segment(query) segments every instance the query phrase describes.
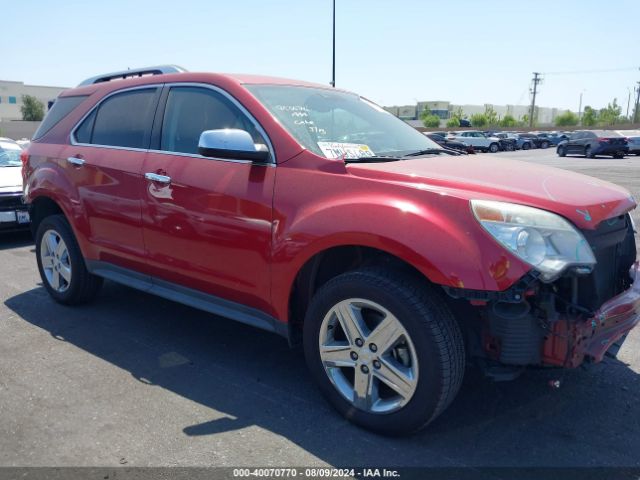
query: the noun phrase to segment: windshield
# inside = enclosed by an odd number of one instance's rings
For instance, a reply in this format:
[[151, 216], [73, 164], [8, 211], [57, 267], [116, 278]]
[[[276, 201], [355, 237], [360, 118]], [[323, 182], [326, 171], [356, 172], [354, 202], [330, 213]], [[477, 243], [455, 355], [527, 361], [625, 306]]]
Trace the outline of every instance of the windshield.
[[380, 107], [354, 94], [318, 88], [268, 85], [248, 85], [247, 88], [251, 91], [302, 146], [326, 158], [359, 158], [379, 156], [392, 156], [397, 157], [429, 149], [441, 149], [438, 145], [424, 135]]
[[19, 145], [6, 142], [0, 142], [0, 167], [15, 166], [21, 166], [20, 153], [21, 155], [22, 150]]

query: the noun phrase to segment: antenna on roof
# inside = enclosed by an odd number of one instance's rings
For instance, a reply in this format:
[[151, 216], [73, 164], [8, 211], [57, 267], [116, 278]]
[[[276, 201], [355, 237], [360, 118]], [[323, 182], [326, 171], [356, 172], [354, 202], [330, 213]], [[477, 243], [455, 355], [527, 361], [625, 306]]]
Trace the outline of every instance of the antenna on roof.
[[173, 73], [182, 73], [187, 71], [187, 70], [176, 65], [160, 65], [162, 66], [157, 66], [134, 69], [129, 69], [100, 75], [89, 78], [80, 83], [78, 86], [84, 86], [99, 83], [108, 82], [113, 80], [140, 77], [148, 75], [159, 75]]

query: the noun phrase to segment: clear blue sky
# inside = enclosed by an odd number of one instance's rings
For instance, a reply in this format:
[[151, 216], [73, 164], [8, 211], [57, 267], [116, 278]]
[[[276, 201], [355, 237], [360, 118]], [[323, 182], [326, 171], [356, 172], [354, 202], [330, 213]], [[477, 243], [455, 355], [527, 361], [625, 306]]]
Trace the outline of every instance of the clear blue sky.
[[[584, 103], [599, 108], [616, 96], [626, 114], [628, 90], [640, 79], [640, 0], [455, 0], [337, 0], [337, 86], [356, 91], [383, 105], [411, 104], [418, 100], [447, 100], [460, 104], [528, 104], [532, 71], [547, 72], [622, 69], [627, 71], [584, 74], [545, 74], [537, 104], [577, 110], [580, 92], [584, 92]], [[184, 0], [180, 1], [148, 0], [11, 0], [2, 2], [2, 19], [0, 79], [22, 81], [32, 84], [72, 86], [95, 74], [132, 67], [174, 63], [193, 71], [259, 73], [329, 83], [331, 74], [331, 0]]]

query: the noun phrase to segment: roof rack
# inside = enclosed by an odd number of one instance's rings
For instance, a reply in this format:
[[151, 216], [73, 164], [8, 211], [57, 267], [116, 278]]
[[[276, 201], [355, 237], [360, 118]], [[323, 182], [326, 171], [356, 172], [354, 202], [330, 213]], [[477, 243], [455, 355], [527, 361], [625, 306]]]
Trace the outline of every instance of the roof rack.
[[87, 79], [80, 83], [77, 87], [106, 82], [118, 79], [123, 79], [137, 77], [141, 77], [147, 75], [157, 75], [173, 73], [179, 73], [186, 72], [187, 70], [176, 65], [160, 65], [162, 66], [157, 66], [126, 70], [99, 75]]

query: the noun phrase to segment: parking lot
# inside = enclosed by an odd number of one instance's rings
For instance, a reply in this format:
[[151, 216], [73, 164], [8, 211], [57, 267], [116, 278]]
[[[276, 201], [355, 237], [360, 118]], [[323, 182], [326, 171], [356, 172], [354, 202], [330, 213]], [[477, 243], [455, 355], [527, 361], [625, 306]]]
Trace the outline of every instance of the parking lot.
[[[0, 466], [295, 466], [328, 465], [345, 466], [640, 466], [640, 416], [636, 407], [640, 392], [640, 328], [631, 333], [618, 358], [576, 371], [534, 370], [509, 383], [492, 383], [474, 369], [468, 369], [462, 389], [452, 406], [427, 429], [408, 438], [384, 438], [352, 426], [329, 407], [308, 378], [302, 353], [288, 348], [283, 338], [108, 282], [95, 304], [70, 309], [54, 303], [41, 285], [35, 261], [33, 244], [28, 235], [10, 234], [0, 238]], [[640, 199], [640, 157], [587, 159], [557, 157], [553, 149], [477, 155], [479, 161], [491, 154], [565, 168], [619, 183]], [[549, 381], [561, 379], [560, 389], [550, 388]]]

